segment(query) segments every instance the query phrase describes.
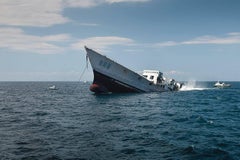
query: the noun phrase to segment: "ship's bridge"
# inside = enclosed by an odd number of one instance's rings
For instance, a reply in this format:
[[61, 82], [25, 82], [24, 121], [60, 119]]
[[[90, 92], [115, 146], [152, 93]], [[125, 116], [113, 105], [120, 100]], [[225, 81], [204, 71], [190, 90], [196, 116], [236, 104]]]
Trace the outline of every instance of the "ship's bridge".
[[154, 84], [161, 83], [166, 80], [165, 79], [163, 76], [163, 73], [159, 71], [155, 70], [144, 70], [143, 73], [143, 77], [144, 77], [148, 80], [154, 83]]

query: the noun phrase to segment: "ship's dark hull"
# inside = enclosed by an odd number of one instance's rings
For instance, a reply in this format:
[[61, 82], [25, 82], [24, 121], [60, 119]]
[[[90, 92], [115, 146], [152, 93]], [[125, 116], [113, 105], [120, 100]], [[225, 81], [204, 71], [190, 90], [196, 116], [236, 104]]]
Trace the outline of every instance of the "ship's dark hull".
[[93, 83], [90, 87], [90, 89], [92, 92], [99, 93], [128, 93], [141, 92], [145, 92], [139, 89], [122, 82], [119, 81], [115, 79], [98, 72], [94, 70], [93, 71], [94, 75], [94, 79]]

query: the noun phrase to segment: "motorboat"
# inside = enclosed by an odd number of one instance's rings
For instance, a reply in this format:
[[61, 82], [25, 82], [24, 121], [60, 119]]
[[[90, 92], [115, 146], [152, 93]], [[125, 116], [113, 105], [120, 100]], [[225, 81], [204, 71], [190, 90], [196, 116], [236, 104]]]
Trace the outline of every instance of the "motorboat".
[[228, 84], [227, 84], [223, 82], [219, 82], [219, 81], [215, 83], [214, 86], [215, 87], [223, 88], [224, 87], [230, 87], [232, 85]]
[[101, 54], [89, 48], [85, 47], [87, 60], [89, 60], [93, 70], [94, 77], [93, 82], [90, 87], [90, 91], [97, 93], [116, 93], [139, 92], [157, 92], [174, 91], [179, 91], [183, 84], [178, 82], [173, 79], [165, 78], [163, 75], [163, 73], [157, 70], [145, 70], [140, 74], [135, 72], [120, 64]]
[[57, 90], [56, 86], [54, 85], [52, 86], [51, 86], [47, 89], [52, 90]]

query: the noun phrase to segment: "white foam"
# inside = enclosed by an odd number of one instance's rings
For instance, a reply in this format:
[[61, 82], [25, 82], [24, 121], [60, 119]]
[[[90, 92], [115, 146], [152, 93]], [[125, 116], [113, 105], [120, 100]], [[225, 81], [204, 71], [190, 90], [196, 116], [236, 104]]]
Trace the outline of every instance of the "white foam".
[[185, 91], [200, 90], [205, 90], [210, 88], [206, 88], [198, 85], [197, 87], [196, 82], [196, 80], [191, 80], [189, 81], [183, 85], [181, 89], [179, 90], [181, 91]]

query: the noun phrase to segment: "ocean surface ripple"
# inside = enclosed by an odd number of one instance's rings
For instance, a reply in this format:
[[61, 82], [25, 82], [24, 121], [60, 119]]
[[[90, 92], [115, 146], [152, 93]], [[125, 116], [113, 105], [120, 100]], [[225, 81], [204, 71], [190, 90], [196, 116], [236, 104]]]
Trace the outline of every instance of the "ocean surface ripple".
[[[240, 158], [240, 82], [231, 82], [232, 88], [217, 89], [212, 87], [213, 82], [199, 82], [178, 92], [153, 93], [135, 94], [118, 94], [96, 95], [89, 91], [89, 83], [71, 82], [0, 82], [0, 159], [79, 159], [83, 160], [96, 159], [106, 160], [111, 159], [153, 159], [157, 160], [162, 159], [182, 159], [193, 160], [197, 159], [236, 160]], [[48, 87], [54, 84], [58, 90], [49, 90]]]

